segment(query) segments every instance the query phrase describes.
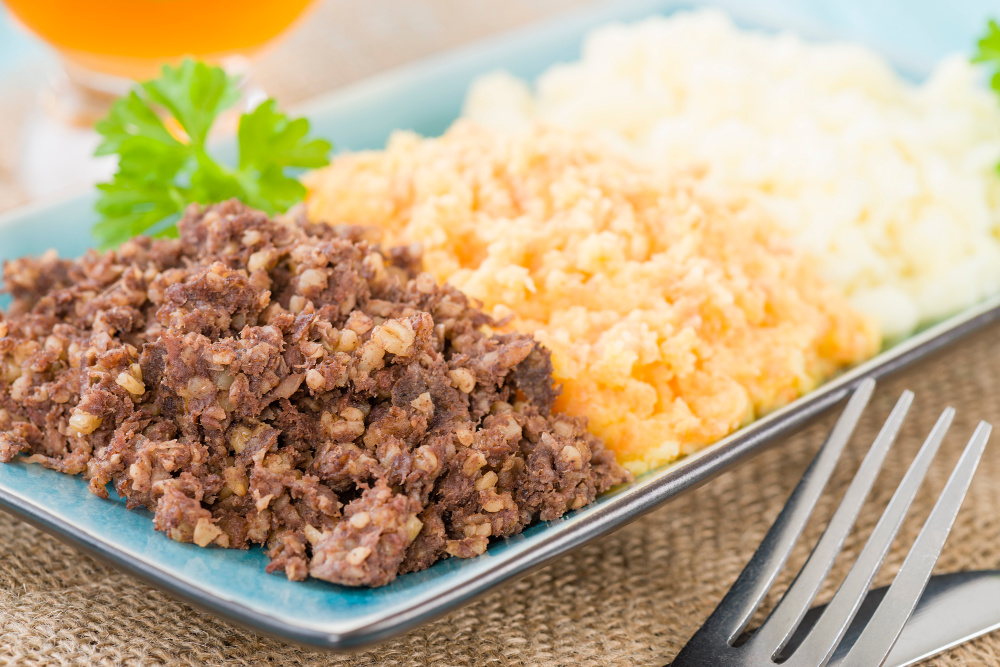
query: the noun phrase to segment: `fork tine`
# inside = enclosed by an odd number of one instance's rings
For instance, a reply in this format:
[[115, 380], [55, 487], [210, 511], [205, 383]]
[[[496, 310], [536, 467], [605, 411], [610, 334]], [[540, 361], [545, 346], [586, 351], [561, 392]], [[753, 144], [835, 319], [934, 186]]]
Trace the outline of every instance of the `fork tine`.
[[778, 604], [761, 627], [751, 636], [747, 643], [760, 646], [755, 650], [766, 651], [768, 656], [773, 656], [781, 650], [801, 621], [824, 581], [854, 524], [857, 517], [883, 464], [886, 454], [896, 438], [913, 399], [913, 392], [905, 391], [900, 397], [861, 464], [830, 521], [806, 562]]
[[859, 556], [821, 617], [808, 635], [792, 655], [788, 664], [807, 665], [825, 665], [841, 640], [862, 601], [875, 575], [879, 569], [941, 443], [954, 415], [953, 408], [947, 408], [940, 417], [898, 487]]
[[847, 654], [844, 664], [879, 665], [885, 660], [922, 594], [965, 497], [991, 432], [991, 426], [985, 422], [980, 422], [934, 507], [895, 578], [875, 613]]
[[[854, 392], [827, 439], [814, 458], [762, 542], [724, 598], [689, 643], [688, 647], [714, 638], [731, 644], [746, 626], [787, 559], [831, 474], [842, 451], [858, 422], [875, 386], [875, 380], [865, 378]], [[685, 653], [683, 648], [678, 658]]]

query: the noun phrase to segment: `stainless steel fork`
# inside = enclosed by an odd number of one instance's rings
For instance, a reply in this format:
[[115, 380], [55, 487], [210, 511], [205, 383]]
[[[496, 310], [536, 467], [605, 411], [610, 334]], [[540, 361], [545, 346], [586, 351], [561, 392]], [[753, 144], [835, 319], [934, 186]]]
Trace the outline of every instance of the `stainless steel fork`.
[[953, 417], [952, 407], [943, 412], [902, 480], [860, 554], [822, 615], [804, 636], [795, 633], [832, 566], [865, 501], [887, 453], [896, 438], [914, 394], [904, 391], [876, 438], [829, 523], [801, 570], [761, 627], [742, 642], [738, 641], [793, 549], [873, 391], [876, 382], [867, 379], [858, 386], [830, 434], [759, 547], [718, 607], [677, 656], [672, 666], [766, 665], [780, 658], [783, 666], [855, 665], [869, 667], [882, 664], [920, 598], [964, 498], [991, 431], [991, 425], [980, 422], [888, 591], [862, 631], [843, 639], [887, 553]]

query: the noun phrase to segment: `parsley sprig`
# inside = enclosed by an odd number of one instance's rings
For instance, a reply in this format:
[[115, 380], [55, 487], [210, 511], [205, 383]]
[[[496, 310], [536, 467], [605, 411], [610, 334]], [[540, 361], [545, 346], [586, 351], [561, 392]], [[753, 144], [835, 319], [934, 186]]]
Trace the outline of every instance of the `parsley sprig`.
[[985, 64], [992, 70], [991, 85], [992, 89], [1000, 95], [1000, 25], [994, 20], [989, 20], [986, 34], [977, 42], [977, 50], [973, 57], [971, 62]]
[[[228, 76], [221, 68], [186, 59], [179, 67], [164, 66], [160, 77], [137, 85], [128, 95], [115, 102], [108, 116], [95, 127], [103, 139], [95, 154], [100, 155], [118, 154], [118, 170], [110, 182], [98, 184], [100, 195], [96, 208], [101, 217], [93, 232], [104, 247], [116, 245], [137, 235], [176, 236], [175, 224], [186, 206], [193, 202], [205, 204], [236, 197], [248, 204], [272, 214], [284, 211], [305, 196], [305, 187], [289, 173], [289, 169], [321, 167], [328, 163], [331, 144], [326, 140], [309, 137], [309, 122], [303, 118], [293, 119], [278, 111], [275, 100], [268, 99], [240, 118], [238, 132], [239, 160], [235, 168], [223, 164], [209, 153], [206, 144], [212, 126], [223, 111], [233, 106], [240, 98], [237, 77]], [[170, 132], [168, 124], [180, 131]], [[166, 115], [173, 123], [163, 122]]]

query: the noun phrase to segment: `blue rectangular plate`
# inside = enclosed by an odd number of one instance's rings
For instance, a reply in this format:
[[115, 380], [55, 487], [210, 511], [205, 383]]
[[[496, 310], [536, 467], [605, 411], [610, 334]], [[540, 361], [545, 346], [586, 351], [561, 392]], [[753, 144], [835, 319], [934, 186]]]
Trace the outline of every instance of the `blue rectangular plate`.
[[[699, 453], [648, 474], [560, 520], [534, 526], [519, 536], [493, 543], [486, 555], [470, 560], [447, 559], [425, 571], [402, 576], [389, 586], [373, 590], [344, 588], [316, 581], [294, 582], [264, 573], [266, 558], [260, 549], [245, 551], [200, 548], [172, 541], [154, 530], [147, 511], [127, 511], [122, 501], [104, 501], [90, 494], [84, 480], [22, 463], [0, 465], [0, 507], [73, 545], [203, 609], [259, 632], [310, 646], [351, 649], [383, 640], [464, 604], [476, 596], [619, 527], [702, 482], [839, 402], [862, 377], [884, 375], [1000, 317], [1000, 300], [993, 299], [889, 348], [876, 358]], [[672, 1], [632, 0], [571, 15], [367, 80], [298, 110], [312, 118], [315, 130], [344, 149], [379, 148], [393, 129], [406, 128], [430, 135], [441, 133], [458, 114], [467, 85], [478, 74], [501, 66], [521, 76], [533, 77], [553, 63], [577, 57], [582, 36], [593, 27], [614, 20], [630, 20], [692, 6]], [[56, 247], [62, 256], [77, 256], [91, 244], [92, 193], [57, 202], [29, 207], [0, 218], [0, 261]], [[735, 6], [727, 7], [741, 24], [768, 29], [790, 28], [815, 39], [830, 36], [800, 12], [788, 12], [779, 21], [744, 15]], [[895, 61], [907, 75], [919, 76], [924, 69], [916, 59], [897, 56]]]

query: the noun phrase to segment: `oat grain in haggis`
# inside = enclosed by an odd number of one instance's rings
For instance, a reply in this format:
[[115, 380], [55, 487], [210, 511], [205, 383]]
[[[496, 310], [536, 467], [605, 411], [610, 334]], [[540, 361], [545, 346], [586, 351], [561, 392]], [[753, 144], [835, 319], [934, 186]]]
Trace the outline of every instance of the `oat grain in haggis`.
[[880, 340], [872, 324], [817, 275], [809, 258], [794, 248], [761, 210], [705, 186], [698, 174], [658, 174], [633, 165], [591, 134], [539, 128], [508, 137], [467, 122], [459, 122], [441, 138], [426, 139], [404, 132], [395, 134], [385, 150], [344, 155], [308, 178], [308, 214], [315, 221], [379, 226], [388, 244], [422, 243], [427, 271], [483, 302], [497, 317], [512, 315], [511, 328], [530, 333], [552, 351], [555, 376], [564, 389], [556, 405], [571, 414], [588, 416], [591, 431], [604, 439], [627, 468], [639, 473], [718, 440], [757, 416], [792, 401], [844, 367], [876, 353]]

